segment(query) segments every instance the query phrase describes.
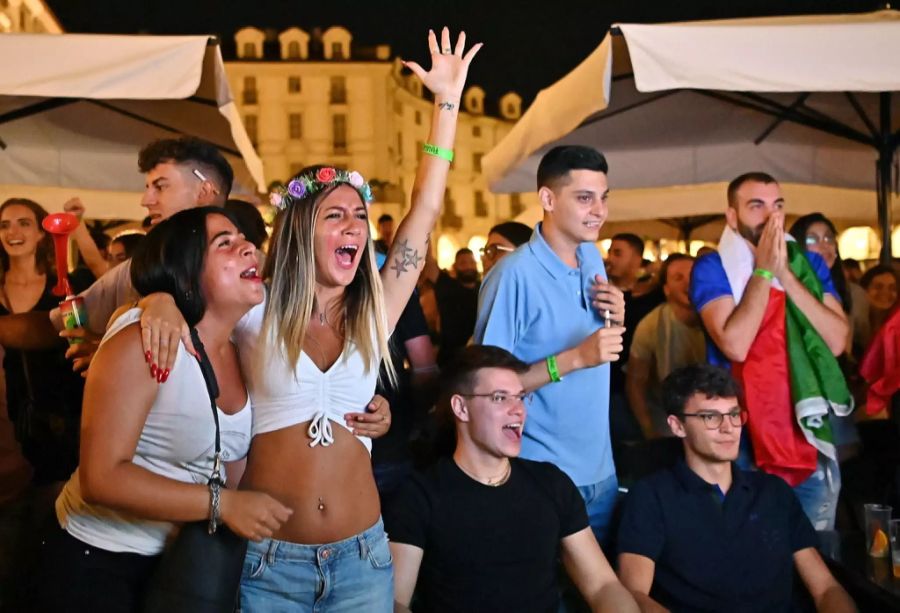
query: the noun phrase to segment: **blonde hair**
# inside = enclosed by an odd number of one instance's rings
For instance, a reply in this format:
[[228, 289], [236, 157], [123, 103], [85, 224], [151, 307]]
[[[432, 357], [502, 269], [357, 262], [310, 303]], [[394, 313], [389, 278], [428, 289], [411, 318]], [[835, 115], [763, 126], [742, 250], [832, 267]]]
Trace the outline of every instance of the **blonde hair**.
[[[315, 228], [321, 201], [341, 184], [335, 185], [302, 198], [291, 197], [285, 208], [277, 215], [264, 270], [264, 276], [268, 281], [268, 297], [265, 309], [260, 356], [264, 356], [273, 349], [281, 351], [292, 370], [296, 369], [315, 304], [316, 271], [314, 250]], [[390, 383], [396, 383], [396, 373], [391, 360], [388, 345], [389, 336], [383, 288], [375, 259], [371, 236], [367, 236], [366, 244], [354, 280], [346, 287], [343, 297], [345, 320], [344, 360], [351, 342], [362, 356], [367, 372], [384, 362]], [[308, 173], [311, 169], [304, 169], [300, 174]], [[265, 360], [256, 360], [258, 365]]]

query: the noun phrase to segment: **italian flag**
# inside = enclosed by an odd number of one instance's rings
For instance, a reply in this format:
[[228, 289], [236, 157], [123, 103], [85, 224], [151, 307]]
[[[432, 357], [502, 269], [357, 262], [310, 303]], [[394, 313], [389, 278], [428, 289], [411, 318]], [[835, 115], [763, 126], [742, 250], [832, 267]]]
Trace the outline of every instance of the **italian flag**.
[[[816, 467], [818, 452], [836, 460], [836, 454], [829, 418], [830, 412], [842, 416], [852, 412], [853, 400], [837, 361], [821, 337], [798, 308], [788, 299], [778, 280], [773, 280], [768, 304], [761, 326], [744, 362], [732, 364], [733, 373], [743, 387], [744, 405], [749, 413], [748, 429], [757, 466], [766, 472], [780, 476], [792, 486], [796, 486], [810, 476]], [[754, 256], [745, 240], [727, 226], [719, 243], [719, 252], [737, 305], [754, 270]], [[788, 241], [788, 263], [793, 273], [820, 302], [824, 297], [821, 283], [806, 257], [794, 241]]]

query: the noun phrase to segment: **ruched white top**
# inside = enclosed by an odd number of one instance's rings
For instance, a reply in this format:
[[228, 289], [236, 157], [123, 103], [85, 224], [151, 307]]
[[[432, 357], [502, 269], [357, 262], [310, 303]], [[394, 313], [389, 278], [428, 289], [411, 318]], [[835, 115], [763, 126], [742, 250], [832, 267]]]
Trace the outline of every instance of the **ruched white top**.
[[[234, 338], [237, 343], [253, 407], [252, 434], [256, 435], [281, 429], [309, 421], [308, 433], [311, 447], [332, 445], [333, 439], [332, 421], [346, 428], [344, 416], [347, 412], [363, 412], [374, 394], [379, 371], [378, 365], [371, 366], [368, 371], [361, 355], [351, 343], [329, 369], [323, 373], [306, 354], [302, 352], [296, 368], [291, 368], [283, 352], [274, 349], [261, 356], [256, 353], [261, 338], [265, 301], [252, 309], [242, 318], [235, 329]], [[371, 438], [357, 437], [367, 450], [371, 453]]]

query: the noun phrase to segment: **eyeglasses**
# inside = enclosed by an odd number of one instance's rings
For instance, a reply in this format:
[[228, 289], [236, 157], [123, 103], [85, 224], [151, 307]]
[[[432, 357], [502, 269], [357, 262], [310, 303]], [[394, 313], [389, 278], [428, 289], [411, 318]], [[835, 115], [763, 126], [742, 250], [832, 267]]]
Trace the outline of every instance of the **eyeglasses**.
[[836, 239], [833, 235], [829, 234], [820, 237], [814, 234], [807, 234], [805, 238], [805, 244], [808, 246], [814, 246], [823, 243], [832, 246], [836, 244]]
[[686, 413], [681, 414], [684, 417], [692, 417], [701, 418], [707, 430], [715, 430], [720, 428], [723, 422], [725, 416], [728, 416], [730, 423], [733, 427], [740, 427], [747, 423], [749, 416], [747, 410], [736, 409], [728, 413], [712, 412]]
[[491, 244], [480, 249], [480, 255], [492, 259], [496, 258], [500, 252], [512, 252], [516, 249], [498, 244]]
[[491, 392], [493, 393], [474, 394], [458, 394], [464, 397], [481, 397], [488, 398], [492, 404], [506, 406], [510, 406], [518, 402], [520, 402], [526, 405], [530, 404], [533, 398], [533, 393], [524, 392], [517, 394], [512, 394], [504, 392]]

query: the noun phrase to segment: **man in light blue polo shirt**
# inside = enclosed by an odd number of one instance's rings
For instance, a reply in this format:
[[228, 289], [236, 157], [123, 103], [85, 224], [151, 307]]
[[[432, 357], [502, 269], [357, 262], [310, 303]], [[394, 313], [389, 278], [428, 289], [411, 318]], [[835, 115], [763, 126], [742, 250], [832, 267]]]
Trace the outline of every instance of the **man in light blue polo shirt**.
[[480, 290], [475, 342], [502, 347], [531, 366], [522, 378], [526, 390], [537, 392], [525, 428], [521, 455], [527, 459], [551, 462], [568, 474], [585, 498], [590, 524], [601, 545], [605, 543], [618, 487], [609, 436], [609, 362], [616, 360], [621, 350], [625, 308], [622, 292], [607, 283], [603, 260], [595, 245], [607, 213], [607, 162], [602, 154], [593, 149], [576, 145], [552, 148], [542, 159], [538, 169], [538, 191], [544, 212], [543, 221], [537, 225], [530, 241], [499, 262], [486, 277]]

